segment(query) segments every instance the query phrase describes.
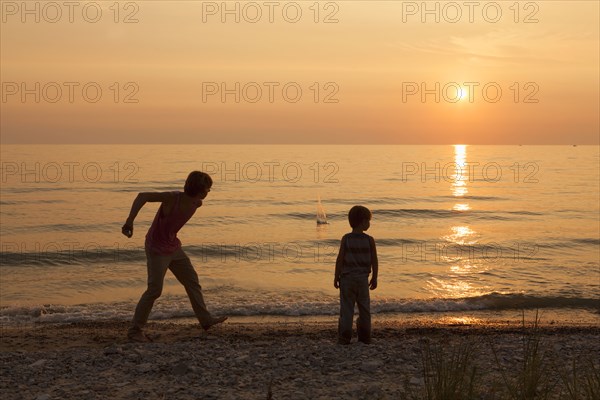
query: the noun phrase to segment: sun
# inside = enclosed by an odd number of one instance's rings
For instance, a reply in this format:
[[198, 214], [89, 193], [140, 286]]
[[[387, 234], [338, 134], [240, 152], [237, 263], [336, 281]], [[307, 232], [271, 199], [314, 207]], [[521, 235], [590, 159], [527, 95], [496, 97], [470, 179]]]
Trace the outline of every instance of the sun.
[[444, 94], [444, 95], [448, 102], [457, 103], [462, 102], [469, 99], [469, 92], [468, 88], [455, 83], [456, 84], [450, 85], [448, 89]]

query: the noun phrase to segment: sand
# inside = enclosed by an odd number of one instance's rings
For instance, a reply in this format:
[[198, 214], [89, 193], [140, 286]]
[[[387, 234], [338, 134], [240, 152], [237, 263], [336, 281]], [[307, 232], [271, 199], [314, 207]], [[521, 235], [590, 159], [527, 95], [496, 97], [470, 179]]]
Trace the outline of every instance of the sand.
[[[508, 399], [503, 373], [510, 380], [516, 377], [523, 362], [523, 347], [529, 337], [517, 322], [474, 324], [462, 321], [431, 322], [420, 320], [374, 321], [373, 342], [370, 346], [358, 342], [345, 347], [336, 343], [336, 325], [334, 321], [249, 321], [232, 319], [202, 335], [196, 323], [150, 322], [147, 332], [160, 336], [152, 344], [129, 343], [125, 336], [127, 321], [62, 324], [43, 324], [15, 327], [3, 327], [0, 349], [1, 399], [330, 399], [389, 399], [422, 398], [425, 385], [423, 356], [428, 348], [448, 352], [461, 346], [470, 349], [476, 370], [478, 399]], [[597, 368], [600, 357], [600, 327], [588, 324], [574, 325], [548, 324], [540, 327], [539, 336], [544, 354], [543, 378], [553, 385], [551, 398], [560, 398], [560, 393], [565, 394], [566, 383], [560, 376], [571, 377], [572, 360], [577, 360], [576, 370], [590, 371], [587, 361], [592, 360]]]

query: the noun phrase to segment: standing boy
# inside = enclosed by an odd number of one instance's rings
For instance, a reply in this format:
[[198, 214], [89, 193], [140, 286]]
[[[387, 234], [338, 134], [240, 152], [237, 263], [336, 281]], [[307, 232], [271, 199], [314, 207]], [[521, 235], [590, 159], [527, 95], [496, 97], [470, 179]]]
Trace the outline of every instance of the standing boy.
[[212, 185], [212, 180], [208, 174], [198, 171], [192, 171], [185, 181], [184, 192], [155, 192], [139, 193], [133, 203], [129, 216], [122, 228], [122, 233], [130, 238], [133, 234], [133, 222], [141, 208], [148, 202], [157, 202], [161, 203], [151, 226], [146, 236], [145, 245], [147, 260], [148, 286], [138, 303], [128, 335], [130, 340], [141, 342], [147, 342], [152, 341], [144, 334], [143, 330], [155, 301], [162, 293], [164, 279], [167, 269], [171, 270], [180, 283], [184, 286], [195, 314], [203, 329], [207, 330], [211, 326], [225, 321], [226, 317], [215, 318], [211, 316], [205, 305], [197, 274], [190, 260], [181, 248], [181, 242], [177, 237], [177, 233], [202, 205], [202, 201], [207, 195]]
[[[354, 308], [357, 303], [360, 315], [357, 321], [358, 340], [366, 344], [371, 343], [371, 322], [369, 289], [373, 290], [377, 288], [378, 262], [375, 242], [372, 237], [363, 232], [370, 228], [371, 211], [364, 206], [353, 206], [349, 212], [348, 217], [352, 232], [343, 236], [336, 264], [334, 282], [334, 287], [340, 289], [340, 313], [338, 331], [338, 344], [351, 344]], [[369, 276], [372, 270], [372, 276], [369, 283]]]

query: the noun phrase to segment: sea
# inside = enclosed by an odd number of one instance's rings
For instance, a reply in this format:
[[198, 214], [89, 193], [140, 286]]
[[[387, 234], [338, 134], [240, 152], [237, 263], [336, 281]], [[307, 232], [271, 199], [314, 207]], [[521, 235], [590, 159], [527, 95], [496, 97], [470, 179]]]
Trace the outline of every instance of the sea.
[[[341, 237], [351, 230], [346, 216], [353, 205], [364, 205], [373, 212], [369, 234], [375, 238], [379, 262], [379, 287], [370, 293], [373, 318], [405, 318], [412, 315], [435, 319], [445, 315], [517, 315], [540, 311], [555, 318], [600, 323], [600, 155], [599, 146], [367, 145], [1, 145], [0, 236], [0, 325], [115, 320], [129, 320], [147, 282], [144, 238], [160, 204], [147, 202], [135, 220], [133, 238], [122, 236], [121, 229], [137, 193], [181, 190], [189, 171], [201, 170], [211, 174], [214, 184], [204, 203], [178, 235], [199, 276], [207, 305], [211, 312], [233, 317], [274, 318], [312, 317], [336, 320], [339, 309], [339, 295], [332, 282]], [[157, 300], [150, 319], [172, 321], [194, 317], [182, 285], [168, 271], [161, 299]], [[316, 224], [318, 198], [327, 216], [327, 224]]]

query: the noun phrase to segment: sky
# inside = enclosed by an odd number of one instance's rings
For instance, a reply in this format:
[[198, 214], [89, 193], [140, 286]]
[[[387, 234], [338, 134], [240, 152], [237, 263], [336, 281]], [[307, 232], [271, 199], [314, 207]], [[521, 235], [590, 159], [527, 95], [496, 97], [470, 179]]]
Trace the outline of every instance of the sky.
[[599, 2], [595, 1], [417, 1], [292, 1], [278, 2], [134, 1], [28, 2], [2, 0], [0, 35], [1, 64], [0, 143], [117, 143], [414, 144], [599, 144], [600, 129], [599, 102]]

